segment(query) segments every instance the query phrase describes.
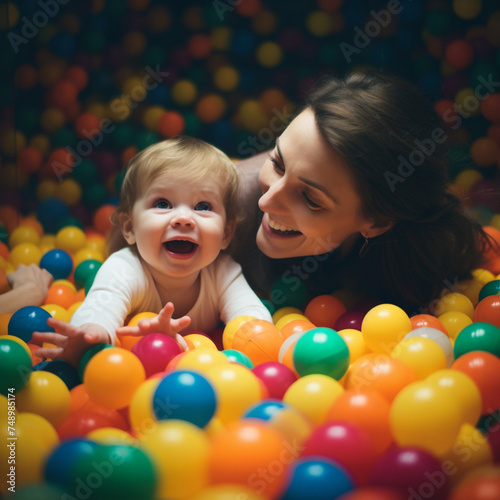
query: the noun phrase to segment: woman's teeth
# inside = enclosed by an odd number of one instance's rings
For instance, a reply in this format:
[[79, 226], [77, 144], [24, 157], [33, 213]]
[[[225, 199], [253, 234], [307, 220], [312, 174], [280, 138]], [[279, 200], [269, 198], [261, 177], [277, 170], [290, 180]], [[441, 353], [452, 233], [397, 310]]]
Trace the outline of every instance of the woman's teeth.
[[290, 232], [297, 233], [299, 232], [290, 227], [277, 222], [270, 218], [271, 217], [267, 214], [266, 213], [267, 220], [269, 227], [273, 229], [274, 230], [284, 232]]

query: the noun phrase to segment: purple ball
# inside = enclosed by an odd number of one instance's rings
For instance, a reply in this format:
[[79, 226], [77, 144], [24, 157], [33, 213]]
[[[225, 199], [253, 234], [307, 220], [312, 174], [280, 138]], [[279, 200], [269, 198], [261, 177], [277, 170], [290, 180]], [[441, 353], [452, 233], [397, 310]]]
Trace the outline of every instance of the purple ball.
[[436, 500], [443, 500], [447, 498], [450, 490], [449, 477], [447, 471], [436, 457], [423, 449], [408, 447], [392, 447], [379, 456], [373, 465], [370, 485], [393, 488], [405, 492], [409, 498], [432, 498]]

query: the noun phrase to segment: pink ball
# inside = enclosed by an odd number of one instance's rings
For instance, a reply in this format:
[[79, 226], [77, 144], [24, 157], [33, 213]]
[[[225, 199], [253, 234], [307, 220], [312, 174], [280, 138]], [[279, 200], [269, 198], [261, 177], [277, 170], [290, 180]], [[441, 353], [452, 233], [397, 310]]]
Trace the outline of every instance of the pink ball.
[[365, 312], [352, 310], [344, 313], [338, 318], [334, 325], [333, 329], [337, 331], [348, 329], [353, 329], [361, 331], [361, 327]]
[[132, 351], [140, 360], [144, 367], [147, 378], [159, 372], [164, 371], [167, 365], [173, 357], [181, 353], [181, 349], [177, 342], [172, 338], [162, 333], [153, 333], [143, 337], [133, 345]]
[[272, 361], [267, 361], [255, 366], [252, 371], [264, 384], [268, 390], [270, 398], [282, 399], [282, 398], [286, 391], [297, 379], [296, 374], [288, 367], [280, 362]]

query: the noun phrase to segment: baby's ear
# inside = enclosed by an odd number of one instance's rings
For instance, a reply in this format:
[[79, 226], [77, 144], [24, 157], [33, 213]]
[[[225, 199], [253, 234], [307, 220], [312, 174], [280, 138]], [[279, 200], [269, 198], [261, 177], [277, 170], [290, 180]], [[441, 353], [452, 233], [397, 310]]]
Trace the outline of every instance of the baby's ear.
[[234, 220], [228, 220], [225, 227], [224, 234], [222, 242], [222, 250], [225, 250], [229, 245], [234, 234], [236, 226], [236, 221]]
[[124, 213], [119, 213], [121, 214], [117, 214], [118, 223], [121, 229], [122, 234], [125, 239], [130, 246], [136, 243], [133, 225], [132, 221], [128, 214]]

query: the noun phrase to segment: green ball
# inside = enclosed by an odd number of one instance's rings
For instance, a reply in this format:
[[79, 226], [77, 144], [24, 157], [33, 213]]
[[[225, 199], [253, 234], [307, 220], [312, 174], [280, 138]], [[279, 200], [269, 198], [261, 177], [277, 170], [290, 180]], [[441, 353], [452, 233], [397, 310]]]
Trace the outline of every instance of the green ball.
[[294, 366], [297, 372], [301, 377], [310, 374], [321, 374], [329, 376], [339, 381], [349, 368], [350, 357], [348, 347], [345, 341], [335, 330], [324, 327], [318, 327], [304, 333], [299, 339], [295, 345], [293, 352], [293, 360]]
[[2, 225], [0, 225], [0, 241], [6, 244], [8, 244], [9, 236], [9, 234], [6, 228]]
[[159, 135], [153, 132], [146, 131], [142, 131], [136, 135], [135, 144], [138, 150], [141, 151], [154, 144], [160, 141]]
[[462, 355], [472, 351], [486, 351], [500, 358], [500, 328], [492, 324], [484, 322], [476, 322], [467, 326], [460, 332], [455, 341], [454, 348], [454, 355], [455, 359], [459, 358]]
[[450, 13], [444, 10], [433, 10], [426, 15], [425, 22], [425, 26], [432, 35], [437, 36], [441, 36], [447, 34], [450, 30], [452, 25]]
[[95, 276], [102, 264], [100, 261], [92, 259], [88, 259], [81, 262], [75, 269], [74, 274], [75, 286], [79, 289], [83, 288], [90, 277]]
[[291, 307], [295, 307], [302, 310], [307, 300], [307, 290], [304, 282], [297, 277], [289, 275], [290, 276], [283, 276], [274, 282], [271, 289], [270, 299], [276, 308]]
[[0, 393], [6, 396], [10, 394], [14, 395], [26, 386], [32, 371], [32, 361], [30, 356], [22, 345], [13, 340], [7, 339], [0, 339]]
[[240, 364], [250, 369], [254, 369], [254, 364], [250, 358], [245, 354], [237, 350], [232, 349], [228, 349], [221, 352], [227, 357], [230, 362], [235, 362]]
[[108, 198], [108, 194], [106, 188], [103, 184], [97, 183], [87, 187], [83, 192], [83, 197], [82, 195], [84, 205], [91, 210], [95, 210], [104, 204]]
[[481, 289], [479, 293], [479, 302], [485, 298], [486, 297], [492, 295], [500, 295], [500, 280], [492, 280], [484, 285]]
[[[148, 455], [138, 447], [125, 445], [100, 445], [95, 448], [94, 453], [84, 457], [76, 464], [72, 474], [75, 479], [79, 478], [90, 488], [92, 500], [108, 500], [116, 497], [122, 500], [153, 500], [157, 482], [156, 470]], [[96, 488], [97, 482], [95, 477], [99, 477], [99, 486]], [[94, 484], [91, 479], [95, 480]]]
[[83, 230], [84, 230], [84, 226], [82, 222], [79, 218], [74, 216], [68, 215], [59, 221], [57, 228], [59, 230], [65, 227], [70, 226], [75, 226]]
[[56, 485], [36, 483], [21, 485], [14, 493], [8, 496], [10, 500], [60, 500], [66, 497], [70, 498], [68, 494]]
[[276, 308], [272, 302], [266, 299], [261, 299], [261, 301], [263, 304], [268, 310], [271, 315], [272, 316], [276, 310]]
[[72, 172], [72, 176], [84, 189], [90, 186], [95, 184], [99, 181], [98, 172], [98, 168], [95, 162], [87, 159], [82, 159], [80, 163], [76, 165]]

